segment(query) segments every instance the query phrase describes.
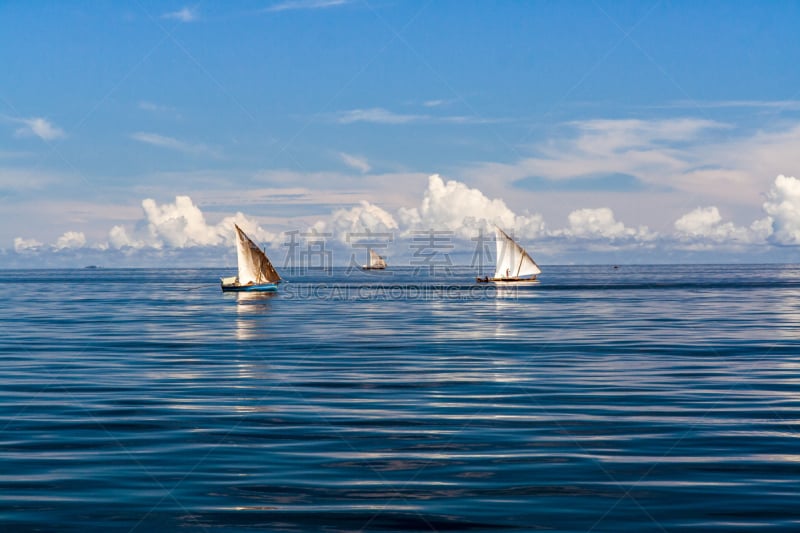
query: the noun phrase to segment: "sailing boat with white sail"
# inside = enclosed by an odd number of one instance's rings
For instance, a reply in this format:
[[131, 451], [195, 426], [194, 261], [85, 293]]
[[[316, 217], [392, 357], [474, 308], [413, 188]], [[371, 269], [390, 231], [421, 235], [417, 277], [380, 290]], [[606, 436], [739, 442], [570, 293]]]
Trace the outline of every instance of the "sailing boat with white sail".
[[526, 251], [499, 227], [495, 226], [497, 255], [496, 260], [496, 270], [493, 277], [475, 278], [479, 282], [530, 282], [537, 281], [536, 276], [542, 272], [539, 266]]
[[238, 272], [237, 276], [221, 278], [221, 287], [223, 292], [234, 291], [251, 291], [272, 292], [277, 290], [277, 284], [282, 280], [265, 254], [238, 226], [234, 225], [236, 233]]
[[362, 270], [380, 270], [385, 269], [387, 265], [385, 259], [377, 254], [371, 247], [368, 251], [369, 253], [369, 260], [368, 264], [362, 266]]

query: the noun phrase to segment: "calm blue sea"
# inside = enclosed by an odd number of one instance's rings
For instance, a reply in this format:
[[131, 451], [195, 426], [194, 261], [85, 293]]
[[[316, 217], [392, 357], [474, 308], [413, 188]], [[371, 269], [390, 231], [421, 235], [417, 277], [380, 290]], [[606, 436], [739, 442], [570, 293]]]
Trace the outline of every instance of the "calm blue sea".
[[0, 280], [0, 530], [82, 531], [518, 531], [800, 530], [800, 266], [622, 266], [545, 267], [539, 284], [513, 289], [477, 286], [471, 269], [457, 268], [434, 275], [402, 268], [381, 272], [281, 272], [288, 280], [275, 296], [222, 294], [217, 279], [229, 270], [5, 270]]

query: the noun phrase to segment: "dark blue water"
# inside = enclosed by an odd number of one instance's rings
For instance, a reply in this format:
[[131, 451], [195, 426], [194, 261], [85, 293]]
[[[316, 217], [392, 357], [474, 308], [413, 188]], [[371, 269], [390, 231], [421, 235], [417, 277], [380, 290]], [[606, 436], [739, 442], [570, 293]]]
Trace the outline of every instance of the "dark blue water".
[[538, 285], [510, 290], [476, 285], [470, 268], [435, 277], [406, 271], [287, 274], [277, 296], [221, 294], [217, 279], [229, 270], [73, 270], [3, 271], [0, 290], [0, 530], [137, 531], [170, 530], [365, 531], [556, 531], [798, 530], [800, 519], [800, 267], [794, 266], [547, 267]]

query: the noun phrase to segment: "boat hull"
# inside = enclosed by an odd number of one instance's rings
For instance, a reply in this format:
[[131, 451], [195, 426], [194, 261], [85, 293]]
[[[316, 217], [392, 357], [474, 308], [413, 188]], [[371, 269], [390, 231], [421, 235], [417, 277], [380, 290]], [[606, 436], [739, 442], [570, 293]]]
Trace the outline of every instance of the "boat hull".
[[384, 266], [361, 266], [362, 270], [384, 270], [387, 268]]
[[221, 288], [223, 292], [275, 292], [279, 289], [276, 283], [269, 283], [267, 284], [239, 285], [231, 285], [221, 284]]
[[476, 278], [476, 282], [481, 283], [531, 283], [535, 282], [538, 283], [538, 279], [534, 276], [535, 277], [523, 278], [491, 278], [487, 277], [481, 278], [480, 277]]

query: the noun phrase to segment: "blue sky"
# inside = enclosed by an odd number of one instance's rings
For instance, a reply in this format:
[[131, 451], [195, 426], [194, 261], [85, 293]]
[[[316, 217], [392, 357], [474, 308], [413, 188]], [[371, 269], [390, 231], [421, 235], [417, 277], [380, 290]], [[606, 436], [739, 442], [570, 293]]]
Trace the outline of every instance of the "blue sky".
[[6, 2], [0, 8], [0, 267], [42, 265], [229, 263], [232, 222], [237, 220], [278, 256], [288, 231], [315, 229], [330, 236], [331, 246], [347, 249], [347, 232], [382, 231], [395, 234], [393, 254], [399, 260], [409, 253], [402, 240], [423, 229], [450, 231], [463, 242], [493, 221], [516, 233], [540, 262], [796, 261], [800, 237], [800, 90], [800, 5], [795, 2], [410, 2], [346, 0], [291, 0], [235, 3], [106, 2]]

